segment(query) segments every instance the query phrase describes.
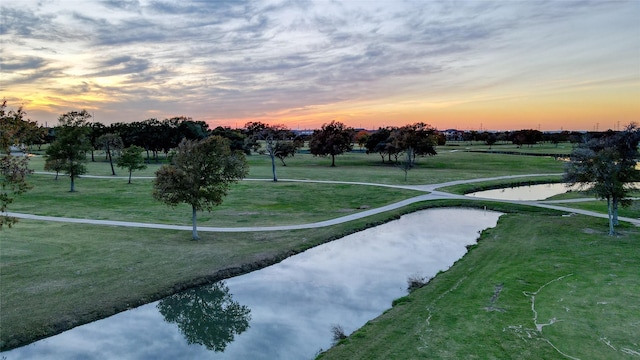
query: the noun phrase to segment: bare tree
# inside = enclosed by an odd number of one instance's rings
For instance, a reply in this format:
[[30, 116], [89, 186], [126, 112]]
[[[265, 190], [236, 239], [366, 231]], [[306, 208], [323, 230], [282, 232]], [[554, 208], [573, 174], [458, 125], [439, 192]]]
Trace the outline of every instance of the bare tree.
[[116, 175], [114, 167], [113, 157], [113, 153], [121, 151], [124, 147], [122, 139], [118, 134], [112, 133], [108, 133], [101, 136], [97, 139], [97, 142], [102, 149], [104, 149], [106, 157], [109, 161], [113, 177]]
[[301, 143], [297, 142], [293, 139], [293, 133], [285, 125], [268, 125], [258, 122], [250, 122], [245, 125], [245, 130], [249, 137], [249, 141], [253, 143], [254, 148], [258, 148], [260, 145], [258, 141], [262, 141], [265, 143], [266, 151], [270, 158], [272, 167], [273, 181], [277, 182], [276, 166], [275, 159], [280, 159], [283, 165], [286, 166], [284, 159], [289, 156], [293, 156], [297, 150], [301, 147]]

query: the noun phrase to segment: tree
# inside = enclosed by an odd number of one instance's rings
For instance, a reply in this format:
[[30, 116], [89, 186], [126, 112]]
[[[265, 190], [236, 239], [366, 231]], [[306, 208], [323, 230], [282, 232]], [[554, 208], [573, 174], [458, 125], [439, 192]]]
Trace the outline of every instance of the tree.
[[134, 126], [136, 139], [137, 140], [136, 145], [141, 146], [146, 149], [147, 157], [147, 162], [150, 162], [150, 151], [153, 155], [154, 159], [158, 162], [158, 153], [161, 149], [161, 139], [163, 130], [161, 122], [154, 118], [151, 118], [139, 123]]
[[5, 153], [10, 154], [10, 148], [13, 146], [17, 146], [22, 148], [23, 145], [28, 145], [34, 142], [40, 137], [42, 136], [42, 130], [38, 127], [37, 123], [28, 119], [25, 119], [26, 113], [21, 107], [16, 110], [6, 110], [7, 104], [5, 99], [0, 105], [0, 150], [4, 151]]
[[497, 136], [495, 133], [485, 132], [482, 135], [484, 139], [485, 144], [489, 146], [489, 149], [491, 149], [493, 145], [497, 142]]
[[266, 152], [270, 156], [272, 168], [273, 181], [277, 182], [275, 159], [279, 158], [285, 167], [284, 157], [293, 156], [301, 144], [292, 140], [293, 134], [285, 125], [268, 125], [258, 122], [248, 122], [245, 126], [249, 141], [256, 148], [260, 147], [258, 140], [265, 142]]
[[106, 157], [109, 161], [111, 168], [113, 177], [116, 175], [113, 162], [113, 152], [122, 150], [124, 146], [122, 139], [118, 134], [112, 133], [107, 133], [97, 138], [97, 143], [101, 148], [105, 150]]
[[392, 127], [381, 128], [371, 134], [370, 134], [365, 145], [366, 151], [367, 154], [374, 153], [378, 153], [381, 157], [383, 164], [385, 161], [385, 156], [388, 156], [390, 163], [391, 161], [391, 156], [398, 153], [397, 149], [394, 147], [391, 141], [391, 133], [398, 128]]
[[221, 204], [231, 185], [246, 176], [248, 172], [248, 167], [245, 156], [241, 151], [231, 151], [228, 140], [219, 136], [213, 136], [199, 141], [184, 139], [178, 146], [170, 165], [163, 165], [156, 173], [153, 195], [156, 199], [174, 207], [182, 202], [192, 206], [192, 235], [194, 240], [198, 240], [197, 227], [197, 211], [205, 209], [210, 212], [214, 206]]
[[86, 154], [92, 147], [89, 138], [90, 128], [87, 121], [92, 117], [86, 110], [80, 112], [74, 111], [63, 114], [59, 118], [59, 126], [55, 128], [55, 133], [56, 139], [47, 150], [47, 158], [46, 162], [50, 162], [58, 161], [62, 162], [61, 168], [70, 178], [70, 192], [75, 192], [75, 179], [86, 172]]
[[176, 324], [189, 344], [197, 344], [204, 345], [208, 350], [223, 352], [228, 344], [232, 342], [236, 334], [240, 334], [249, 328], [250, 314], [250, 309], [234, 300], [227, 285], [223, 282], [217, 282], [212, 285], [188, 290], [170, 296], [160, 301], [157, 306], [158, 310], [164, 317], [166, 322]]
[[407, 125], [399, 128], [392, 132], [390, 136], [390, 140], [394, 147], [400, 152], [405, 152], [411, 155], [409, 166], [414, 166], [416, 156], [423, 156], [427, 155], [432, 156], [437, 154], [435, 147], [437, 143], [437, 139], [435, 135], [435, 129], [424, 123], [416, 123], [411, 125]]
[[223, 127], [219, 126], [212, 130], [211, 131], [211, 135], [216, 135], [221, 136], [229, 140], [230, 144], [231, 150], [239, 150], [243, 152], [247, 155], [251, 155], [251, 145], [247, 138], [245, 134], [240, 131], [232, 129], [228, 127]]
[[91, 144], [91, 162], [95, 162], [95, 155], [93, 151], [103, 147], [99, 140], [108, 130], [106, 126], [99, 122], [94, 122], [87, 125], [90, 129], [88, 137]]
[[358, 144], [361, 151], [367, 142], [369, 137], [369, 132], [365, 130], [360, 130], [355, 136], [355, 140]]
[[285, 162], [285, 158], [289, 157], [293, 157], [298, 150], [303, 146], [304, 142], [301, 139], [297, 138], [296, 139], [285, 141], [279, 141], [275, 146], [275, 156], [280, 159], [283, 166], [288, 166]]
[[328, 124], [324, 124], [320, 130], [315, 130], [309, 142], [310, 153], [316, 156], [325, 156], [330, 155], [332, 159], [332, 167], [335, 167], [335, 156], [339, 155], [352, 150], [353, 144], [354, 129], [346, 126], [340, 122], [332, 121]]
[[405, 157], [403, 161], [402, 159], [398, 165], [398, 166], [404, 173], [404, 180], [406, 183], [408, 176], [408, 172], [413, 166], [413, 151], [411, 147], [410, 147], [406, 149], [405, 150]]
[[141, 147], [134, 145], [124, 149], [121, 154], [117, 161], [117, 165], [118, 167], [127, 169], [129, 173], [128, 183], [131, 184], [132, 172], [138, 170], [142, 170], [147, 167], [144, 162], [144, 158], [142, 154], [145, 150]]
[[0, 105], [0, 150], [5, 153], [0, 157], [0, 231], [4, 225], [10, 227], [17, 222], [16, 218], [5, 215], [8, 205], [14, 201], [15, 196], [25, 192], [32, 186], [26, 181], [27, 175], [33, 172], [28, 167], [29, 157], [25, 155], [16, 156], [11, 154], [11, 146], [23, 143], [25, 137], [29, 136], [35, 123], [23, 118], [27, 115], [22, 109], [5, 111], [7, 101], [3, 101]]
[[531, 147], [539, 142], [543, 140], [543, 134], [540, 130], [527, 129], [523, 129], [525, 130], [520, 130], [513, 132], [510, 134], [513, 144], [517, 145], [518, 148], [522, 147], [522, 145], [528, 145], [528, 147]]
[[59, 173], [64, 170], [64, 167], [65, 161], [61, 159], [55, 159], [47, 158], [44, 165], [44, 170], [49, 171], [55, 171], [56, 176], [54, 180], [57, 181], [59, 176]]
[[564, 180], [570, 185], [578, 184], [584, 189], [592, 191], [598, 199], [606, 199], [607, 203], [609, 223], [609, 234], [614, 235], [618, 217], [617, 212], [619, 205], [626, 206], [631, 203], [627, 196], [634, 188], [633, 182], [638, 181], [640, 172], [636, 168], [636, 159], [638, 155], [638, 145], [640, 141], [640, 131], [634, 123], [626, 127], [625, 131], [616, 133], [612, 132], [599, 137], [593, 137], [577, 146], [570, 155], [570, 160], [565, 167]]

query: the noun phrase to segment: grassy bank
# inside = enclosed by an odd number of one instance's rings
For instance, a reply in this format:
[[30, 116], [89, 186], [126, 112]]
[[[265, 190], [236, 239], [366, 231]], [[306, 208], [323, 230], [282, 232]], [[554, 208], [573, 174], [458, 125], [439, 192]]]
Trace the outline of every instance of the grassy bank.
[[319, 358], [326, 359], [501, 359], [508, 358], [531, 359], [632, 359], [640, 356], [640, 344], [637, 336], [640, 329], [640, 278], [637, 270], [640, 266], [639, 229], [629, 226], [623, 228], [619, 237], [608, 237], [604, 231], [607, 221], [580, 216], [565, 217], [536, 214], [510, 214], [502, 217], [497, 227], [484, 232], [478, 245], [446, 272], [438, 275], [428, 285], [397, 301], [395, 306], [354, 333]]
[[558, 183], [562, 181], [562, 175], [551, 175], [549, 176], [544, 176], [526, 177], [509, 180], [502, 180], [484, 181], [457, 185], [444, 187], [437, 189], [440, 190], [461, 195], [488, 190], [512, 187], [527, 186], [539, 184]]
[[[592, 211], [606, 214], [608, 210], [606, 200], [593, 200], [593, 201], [574, 203], [563, 203], [562, 206], [579, 209]], [[628, 207], [619, 207], [619, 216], [623, 217], [636, 218], [640, 218], [640, 201], [635, 200]]]

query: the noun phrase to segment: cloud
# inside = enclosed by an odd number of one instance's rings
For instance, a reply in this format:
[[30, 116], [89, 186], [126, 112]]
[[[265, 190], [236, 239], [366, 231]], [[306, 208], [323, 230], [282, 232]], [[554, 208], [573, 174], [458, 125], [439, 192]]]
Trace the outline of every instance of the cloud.
[[144, 74], [150, 67], [150, 60], [136, 58], [128, 55], [124, 55], [104, 60], [99, 62], [95, 68], [100, 70], [89, 75], [91, 77], [100, 77], [120, 75]]
[[31, 13], [30, 11], [2, 6], [0, 8], [2, 21], [0, 24], [0, 35], [33, 36], [38, 25], [46, 21], [47, 18], [51, 19], [51, 16], [40, 18]]
[[3, 59], [0, 62], [0, 69], [7, 71], [16, 71], [28, 69], [41, 68], [46, 66], [47, 61], [41, 57], [29, 56], [20, 57], [9, 59]]
[[2, 77], [0, 84], [0, 89], [6, 91], [13, 86], [24, 84], [37, 84], [50, 79], [65, 77], [64, 67], [52, 65], [47, 59], [33, 56], [19, 56], [12, 58], [3, 58], [0, 64], [0, 73]]
[[3, 86], [31, 84], [39, 89], [67, 89], [64, 96], [72, 102], [72, 91], [83, 94], [81, 84], [85, 83], [132, 111], [149, 107], [149, 111], [200, 112], [189, 116], [237, 118], [254, 114], [275, 114], [319, 107], [341, 106], [349, 101], [390, 103], [404, 97], [408, 102], [457, 103], [474, 96], [500, 99], [510, 94], [544, 90], [560, 83], [577, 84], [613, 78], [632, 78], [639, 73], [632, 63], [637, 58], [638, 44], [631, 35], [635, 20], [631, 14], [638, 10], [637, 2], [545, 1], [533, 2], [467, 1], [418, 1], [345, 2], [280, 0], [234, 1], [103, 0], [98, 2], [58, 3], [27, 0], [20, 6], [6, 5], [2, 8], [1, 39], [6, 46], [3, 50]]
[[103, 0], [99, 2], [105, 6], [105, 7], [110, 8], [129, 11], [139, 11], [141, 8], [139, 0]]
[[252, 6], [252, 2], [244, 0], [219, 0], [215, 1], [201, 0], [195, 0], [191, 1], [180, 2], [166, 1], [151, 1], [149, 7], [152, 12], [164, 15], [201, 15], [214, 16], [214, 15], [233, 18], [242, 16], [245, 12], [247, 8]]

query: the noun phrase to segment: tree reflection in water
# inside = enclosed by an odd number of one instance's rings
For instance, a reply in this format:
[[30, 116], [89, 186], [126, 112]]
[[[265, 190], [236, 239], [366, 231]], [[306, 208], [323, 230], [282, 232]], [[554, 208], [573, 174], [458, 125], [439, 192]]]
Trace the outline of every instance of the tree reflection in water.
[[207, 349], [223, 353], [228, 343], [233, 341], [235, 334], [240, 334], [248, 328], [251, 317], [249, 308], [234, 301], [225, 282], [218, 282], [212, 285], [189, 290], [170, 296], [160, 301], [157, 306], [165, 321], [171, 323], [176, 323], [189, 344], [197, 344], [204, 345]]

